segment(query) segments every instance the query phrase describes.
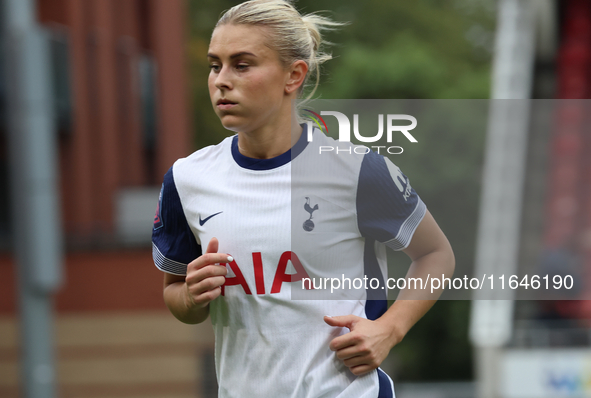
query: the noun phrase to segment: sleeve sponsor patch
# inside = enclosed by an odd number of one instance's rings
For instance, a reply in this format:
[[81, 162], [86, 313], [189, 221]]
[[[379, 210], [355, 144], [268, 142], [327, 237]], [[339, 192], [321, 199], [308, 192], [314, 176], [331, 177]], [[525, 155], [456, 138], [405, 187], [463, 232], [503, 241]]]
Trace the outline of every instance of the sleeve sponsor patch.
[[164, 186], [162, 186], [160, 193], [156, 211], [154, 218], [154, 220], [153, 229], [156, 230], [164, 226], [161, 215], [162, 202], [163, 192]]

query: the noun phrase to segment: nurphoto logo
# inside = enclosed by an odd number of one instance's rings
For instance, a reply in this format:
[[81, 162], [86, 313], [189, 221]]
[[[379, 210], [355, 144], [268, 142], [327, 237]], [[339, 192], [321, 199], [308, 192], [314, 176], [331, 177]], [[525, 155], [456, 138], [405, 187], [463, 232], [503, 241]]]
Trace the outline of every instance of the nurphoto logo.
[[[309, 113], [310, 120], [306, 121], [308, 134], [307, 135], [308, 142], [313, 142], [313, 137], [312, 130], [315, 123], [320, 130], [324, 130], [328, 135], [328, 128], [325, 121], [321, 116], [334, 116], [338, 123], [339, 128], [338, 137], [338, 141], [343, 142], [351, 142], [351, 125], [349, 117], [340, 112], [334, 111], [321, 111], [320, 114], [308, 109], [304, 110]], [[393, 142], [394, 133], [400, 133], [413, 144], [418, 142], [409, 131], [414, 129], [417, 125], [417, 119], [411, 115], [401, 114], [386, 114], [386, 140], [389, 145]], [[375, 143], [382, 139], [384, 135], [384, 114], [378, 114], [378, 133], [372, 136], [366, 136], [361, 134], [359, 130], [359, 114], [353, 114], [353, 132], [354, 136], [359, 142], [366, 143]], [[336, 151], [337, 154], [341, 152], [363, 154], [367, 153], [371, 150], [366, 146], [361, 146], [352, 148], [340, 148], [337, 146], [319, 146], [319, 153]], [[403, 148], [399, 146], [372, 145], [370, 148], [375, 149], [379, 154], [381, 149], [389, 154], [402, 154]], [[401, 125], [399, 121], [406, 121], [411, 123]]]

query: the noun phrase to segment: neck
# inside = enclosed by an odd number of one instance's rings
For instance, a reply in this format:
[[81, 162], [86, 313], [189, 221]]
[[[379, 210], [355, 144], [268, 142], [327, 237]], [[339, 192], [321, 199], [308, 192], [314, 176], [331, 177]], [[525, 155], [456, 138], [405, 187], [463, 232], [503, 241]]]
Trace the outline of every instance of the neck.
[[240, 153], [250, 158], [263, 159], [267, 159], [275, 157], [287, 152], [300, 137], [302, 133], [302, 127], [298, 124], [296, 119], [291, 117], [291, 111], [287, 116], [275, 123], [268, 124], [250, 132], [238, 132], [238, 146]]

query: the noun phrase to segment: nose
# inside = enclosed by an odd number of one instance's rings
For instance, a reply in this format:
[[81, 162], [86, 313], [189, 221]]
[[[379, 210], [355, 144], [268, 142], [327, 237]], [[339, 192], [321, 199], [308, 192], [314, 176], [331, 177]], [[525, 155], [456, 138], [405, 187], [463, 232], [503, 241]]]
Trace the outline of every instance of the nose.
[[223, 66], [219, 72], [217, 74], [215, 78], [215, 85], [218, 89], [222, 90], [223, 89], [230, 89], [232, 88], [232, 84], [230, 72], [230, 68]]

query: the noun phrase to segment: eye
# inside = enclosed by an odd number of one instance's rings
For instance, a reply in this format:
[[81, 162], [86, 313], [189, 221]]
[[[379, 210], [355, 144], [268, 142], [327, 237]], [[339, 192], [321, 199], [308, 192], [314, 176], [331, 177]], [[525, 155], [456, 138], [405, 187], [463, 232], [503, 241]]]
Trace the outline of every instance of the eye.
[[239, 71], [243, 71], [247, 69], [250, 66], [247, 64], [237, 64], [236, 67]]
[[220, 65], [216, 64], [211, 64], [210, 63], [209, 68], [215, 72], [219, 72], [220, 68]]

